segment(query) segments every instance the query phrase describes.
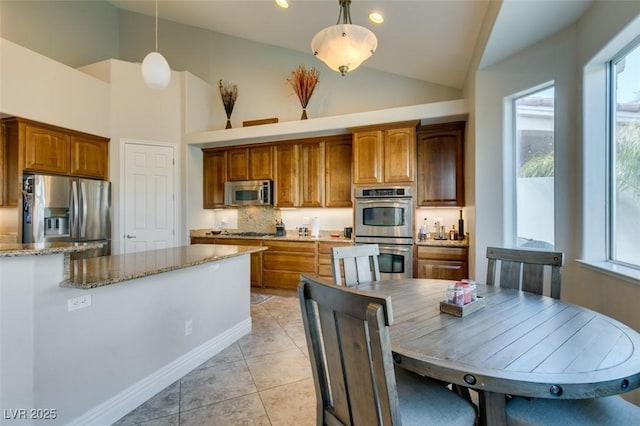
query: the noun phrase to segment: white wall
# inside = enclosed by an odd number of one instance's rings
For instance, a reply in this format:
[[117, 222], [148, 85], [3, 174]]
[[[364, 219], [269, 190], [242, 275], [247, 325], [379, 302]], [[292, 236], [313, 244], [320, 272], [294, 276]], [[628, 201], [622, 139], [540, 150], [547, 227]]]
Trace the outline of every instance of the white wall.
[[154, 143], [175, 147], [177, 172], [176, 191], [176, 203], [179, 208], [176, 215], [176, 242], [181, 243], [184, 237], [183, 226], [184, 221], [183, 196], [184, 167], [182, 163], [183, 107], [183, 99], [184, 73], [172, 72], [171, 82], [167, 88], [162, 90], [154, 90], [147, 87], [141, 78], [141, 64], [131, 63], [114, 59], [82, 67], [82, 71], [106, 80], [109, 88], [109, 107], [110, 111], [109, 134], [112, 139], [110, 145], [110, 179], [112, 183], [112, 232], [113, 240], [112, 245], [114, 253], [120, 253], [124, 248], [123, 235], [127, 232], [123, 228], [124, 207], [121, 202], [123, 195], [121, 184], [124, 174], [123, 166], [124, 143], [138, 140], [144, 143]]
[[[504, 168], [505, 161], [503, 101], [505, 96], [554, 80], [556, 88], [556, 174], [555, 178], [556, 248], [565, 253], [565, 265], [562, 272], [562, 299], [588, 307], [617, 319], [640, 331], [640, 313], [637, 308], [640, 292], [639, 283], [576, 263], [589, 249], [588, 244], [604, 244], [603, 213], [603, 201], [595, 202], [589, 193], [602, 190], [604, 181], [599, 169], [583, 170], [582, 160], [602, 163], [603, 151], [589, 153], [586, 147], [593, 143], [602, 143], [605, 133], [602, 129], [588, 127], [593, 117], [583, 115], [590, 110], [602, 117], [604, 97], [604, 89], [584, 86], [583, 69], [606, 46], [615, 35], [626, 30], [628, 25], [640, 14], [640, 2], [595, 2], [577, 24], [500, 63], [477, 72], [475, 83], [475, 181], [476, 221], [475, 274], [479, 280], [486, 275], [485, 249], [489, 245], [504, 245], [509, 239], [505, 225], [512, 210], [508, 173]], [[640, 405], [640, 391], [635, 391], [624, 396]], [[604, 85], [603, 73], [596, 73], [597, 84]], [[586, 109], [582, 108], [582, 101], [586, 102]], [[583, 232], [587, 243], [583, 244]]]
[[[315, 66], [320, 72], [320, 82], [307, 108], [309, 118], [314, 118], [455, 99], [460, 99], [461, 91], [457, 89], [377, 71], [366, 68], [366, 63], [353, 73], [344, 78], [329, 69], [312, 55], [228, 36], [168, 21], [159, 22], [160, 49], [173, 69], [186, 70], [207, 82], [214, 88], [214, 127], [208, 130], [225, 129], [226, 118], [217, 86], [220, 79], [238, 84], [238, 98], [231, 119], [232, 127], [242, 127], [242, 121], [276, 117], [283, 121], [299, 120], [302, 112], [297, 98], [285, 80], [298, 65]], [[132, 62], [141, 61], [152, 45], [154, 19], [150, 17], [125, 11], [120, 11], [120, 58]]]
[[62, 64], [5, 39], [0, 39], [0, 113], [22, 117], [102, 136], [110, 137], [110, 108], [109, 85], [105, 82]]
[[500, 63], [478, 72], [476, 84], [475, 131], [475, 202], [476, 238], [475, 255], [477, 262], [475, 273], [477, 279], [486, 276], [486, 263], [480, 260], [486, 258], [486, 247], [512, 244], [512, 213], [514, 209], [512, 178], [510, 151], [506, 135], [503, 106], [505, 97], [524, 90], [554, 80], [556, 87], [556, 143], [555, 147], [556, 167], [555, 183], [556, 205], [556, 248], [575, 258], [574, 219], [577, 213], [576, 206], [576, 115], [575, 56], [571, 53], [576, 51], [575, 29], [570, 28], [543, 42]]

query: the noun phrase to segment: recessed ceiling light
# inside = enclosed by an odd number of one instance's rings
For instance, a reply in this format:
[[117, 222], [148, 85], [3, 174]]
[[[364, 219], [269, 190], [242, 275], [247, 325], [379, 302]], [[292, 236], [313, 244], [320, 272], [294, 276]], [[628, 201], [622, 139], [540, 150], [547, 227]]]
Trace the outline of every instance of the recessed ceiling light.
[[379, 24], [383, 23], [384, 19], [384, 18], [380, 12], [374, 11], [370, 13], [369, 16], [370, 21], [374, 23]]
[[286, 0], [275, 0], [276, 4], [282, 8], [288, 8], [289, 6], [288, 1]]

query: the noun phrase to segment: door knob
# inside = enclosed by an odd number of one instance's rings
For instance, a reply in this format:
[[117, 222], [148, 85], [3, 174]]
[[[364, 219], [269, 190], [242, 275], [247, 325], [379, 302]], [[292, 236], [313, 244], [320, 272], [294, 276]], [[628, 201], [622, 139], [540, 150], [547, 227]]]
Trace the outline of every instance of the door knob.
[[125, 234], [127, 235], [125, 237], [128, 239], [132, 239], [137, 237], [129, 234]]

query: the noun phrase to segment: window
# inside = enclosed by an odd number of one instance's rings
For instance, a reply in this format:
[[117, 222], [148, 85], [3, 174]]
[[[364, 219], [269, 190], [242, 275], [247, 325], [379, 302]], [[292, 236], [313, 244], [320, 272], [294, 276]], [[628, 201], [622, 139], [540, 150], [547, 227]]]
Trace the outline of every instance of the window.
[[513, 99], [513, 115], [515, 150], [515, 196], [516, 212], [515, 217], [516, 247], [543, 248], [554, 249], [554, 135], [554, 103], [555, 95], [554, 86], [547, 86]]
[[640, 192], [640, 78], [640, 40], [636, 40], [610, 62], [609, 73], [611, 85], [609, 127], [610, 131], [609, 150], [610, 166], [608, 171], [609, 185], [609, 260], [624, 265], [640, 268]]

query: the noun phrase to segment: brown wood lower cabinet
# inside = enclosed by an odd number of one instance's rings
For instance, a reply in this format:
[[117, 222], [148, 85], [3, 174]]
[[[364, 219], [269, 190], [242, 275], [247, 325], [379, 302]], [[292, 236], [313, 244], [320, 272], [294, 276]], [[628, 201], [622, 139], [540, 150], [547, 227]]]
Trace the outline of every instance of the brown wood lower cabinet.
[[[214, 244], [227, 245], [250, 246], [262, 246], [262, 241], [258, 239], [241, 239], [221, 238], [191, 237], [191, 244]], [[250, 282], [252, 287], [263, 287], [262, 280], [262, 252], [257, 253], [252, 253], [250, 261], [251, 265]]]
[[350, 241], [302, 241], [235, 238], [225, 238], [191, 237], [191, 244], [214, 244], [229, 245], [260, 246], [267, 247], [266, 251], [251, 254], [251, 286], [256, 287], [261, 287], [287, 289], [296, 289], [301, 274], [316, 276], [326, 281], [332, 282], [331, 252], [333, 247], [353, 245]]
[[464, 247], [421, 246], [417, 246], [417, 252], [416, 267], [413, 275], [418, 278], [446, 279], [447, 280], [460, 280], [464, 278], [468, 278], [468, 249]]
[[[318, 242], [318, 277], [323, 280], [333, 282], [332, 261], [331, 263], [332, 251], [332, 247], [342, 247], [354, 245], [350, 242], [345, 242]], [[343, 272], [342, 274], [344, 279]]]
[[316, 274], [316, 242], [278, 241], [268, 240], [264, 240], [262, 245], [268, 247], [267, 251], [263, 252], [263, 271], [262, 278], [264, 287], [275, 288], [284, 288], [295, 289], [299, 282], [299, 278], [301, 274]]

